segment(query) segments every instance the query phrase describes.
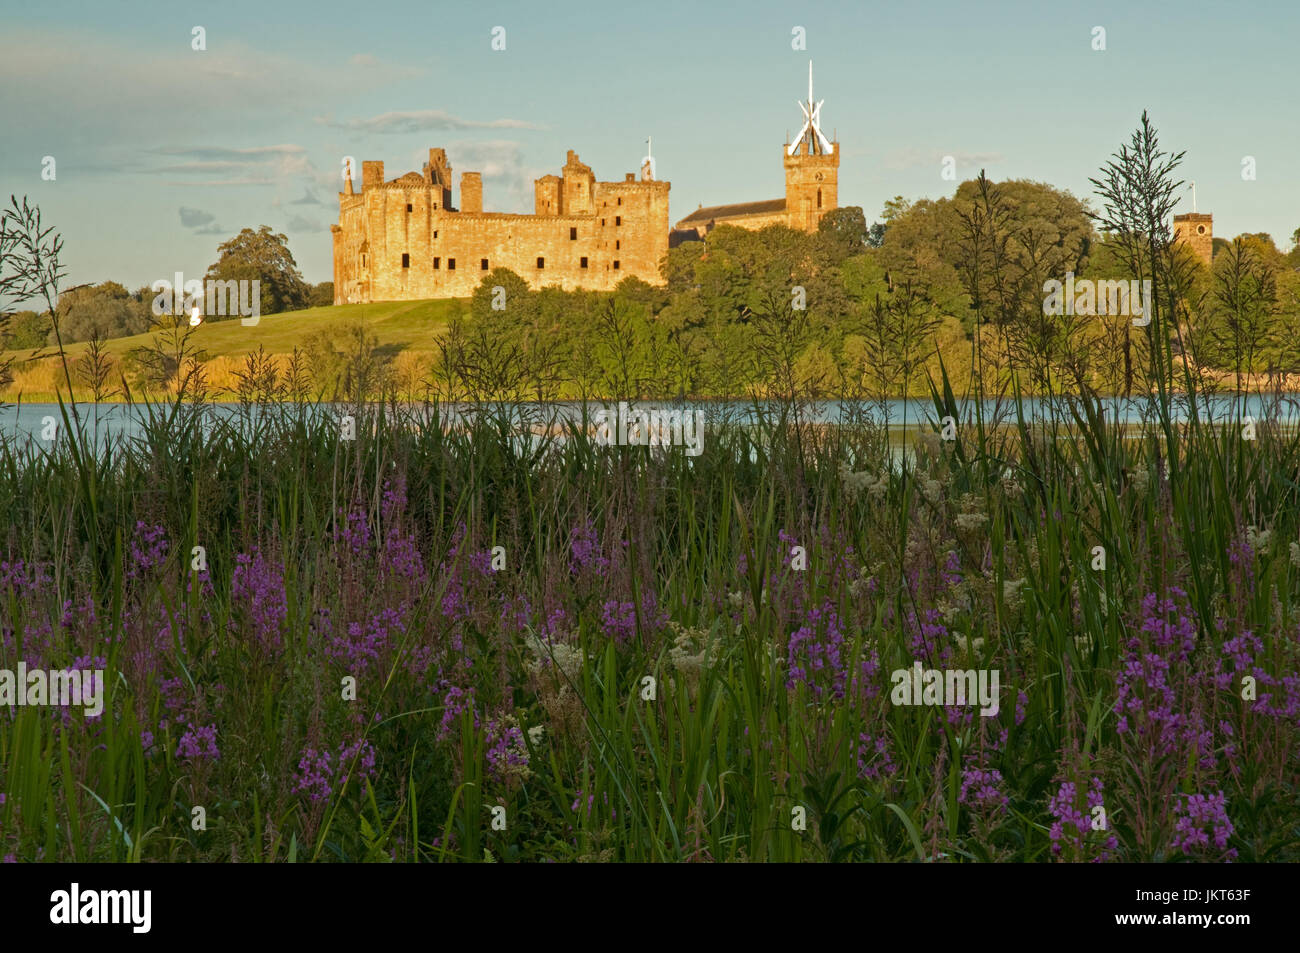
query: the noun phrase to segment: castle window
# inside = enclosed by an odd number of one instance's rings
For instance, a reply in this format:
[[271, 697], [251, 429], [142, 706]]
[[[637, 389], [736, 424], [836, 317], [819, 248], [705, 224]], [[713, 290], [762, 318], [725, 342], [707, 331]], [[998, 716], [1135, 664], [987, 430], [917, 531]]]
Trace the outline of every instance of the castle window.
[[584, 256], [580, 258], [580, 268], [584, 269], [588, 268], [588, 258]]
[[363, 268], [367, 266], [367, 256], [363, 253], [361, 257], [361, 263]]
[[620, 196], [617, 201], [617, 204], [621, 206], [622, 202], [622, 198]]
[[616, 216], [616, 221], [615, 219], [616, 226], [621, 226], [621, 216]]
[[440, 269], [440, 264], [441, 260], [440, 257], [433, 257], [433, 269]]
[[409, 213], [413, 212], [413, 204], [409, 203], [408, 203], [406, 207], [406, 211]]
[[[434, 230], [433, 234], [433, 238], [438, 238], [438, 230]], [[436, 209], [436, 204], [435, 207]]]
[[536, 261], [536, 266], [539, 270], [544, 268], [544, 257], [539, 256]]
[[1198, 234], [1205, 234], [1206, 230], [1205, 225], [1198, 225], [1197, 230]]
[[621, 240], [616, 240], [616, 250], [620, 250], [621, 248]]
[[821, 209], [822, 205], [822, 190], [819, 188], [817, 192], [817, 208]]
[[605, 228], [606, 222], [606, 220], [602, 218], [601, 222], [601, 226]]
[[569, 236], [570, 240], [577, 240], [577, 231], [576, 227], [571, 227], [569, 231]]
[[619, 260], [613, 260], [613, 270], [619, 270], [620, 266]]
[[455, 270], [456, 262], [455, 258], [448, 258], [448, 270]]
[[403, 253], [402, 258], [402, 268], [409, 268], [409, 253]]
[[481, 261], [481, 270], [486, 271], [489, 269], [489, 263], [487, 258], [483, 258]]

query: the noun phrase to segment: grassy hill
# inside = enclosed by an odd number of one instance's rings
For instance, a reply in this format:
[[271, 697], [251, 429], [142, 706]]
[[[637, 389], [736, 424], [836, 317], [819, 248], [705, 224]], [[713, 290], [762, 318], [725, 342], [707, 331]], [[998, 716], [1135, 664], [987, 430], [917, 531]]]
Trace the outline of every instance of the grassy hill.
[[[378, 346], [387, 356], [434, 354], [437, 341], [452, 313], [464, 304], [456, 299], [439, 299], [330, 306], [262, 316], [257, 326], [245, 327], [238, 318], [201, 324], [191, 339], [208, 353], [209, 378], [218, 389], [228, 382], [229, 371], [241, 365], [243, 357], [263, 346], [270, 355], [289, 355], [295, 347], [301, 348], [308, 337], [322, 331], [340, 337], [348, 327], [360, 322], [378, 339]], [[62, 372], [57, 356], [51, 356], [51, 348], [0, 353], [0, 358], [14, 357], [14, 384], [0, 392], [0, 400], [32, 402], [54, 399], [55, 383], [62, 384]], [[107, 340], [104, 349], [118, 361], [134, 348], [150, 343], [151, 333]], [[75, 361], [87, 348], [84, 341], [66, 346], [69, 359]]]

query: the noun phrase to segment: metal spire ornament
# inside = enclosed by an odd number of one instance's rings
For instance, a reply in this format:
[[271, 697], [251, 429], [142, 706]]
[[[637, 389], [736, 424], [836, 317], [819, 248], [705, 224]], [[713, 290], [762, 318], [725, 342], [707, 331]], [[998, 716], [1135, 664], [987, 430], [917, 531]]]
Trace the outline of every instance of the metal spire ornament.
[[825, 100], [815, 102], [813, 94], [813, 68], [810, 60], [809, 71], [809, 94], [807, 103], [800, 102], [799, 105], [804, 114], [805, 122], [798, 134], [788, 148], [788, 155], [792, 156], [797, 155], [804, 140], [808, 140], [808, 155], [829, 155], [833, 153], [833, 146], [826, 138], [820, 128], [820, 109]]

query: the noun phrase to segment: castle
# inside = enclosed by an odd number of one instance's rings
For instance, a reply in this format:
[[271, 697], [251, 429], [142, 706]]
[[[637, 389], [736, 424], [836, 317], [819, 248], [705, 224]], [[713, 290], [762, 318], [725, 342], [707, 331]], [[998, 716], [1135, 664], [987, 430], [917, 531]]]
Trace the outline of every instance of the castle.
[[471, 296], [488, 272], [502, 266], [521, 276], [531, 286], [610, 291], [629, 275], [659, 286], [664, 283], [660, 268], [670, 246], [702, 238], [717, 225], [732, 224], [755, 230], [776, 223], [812, 233], [824, 215], [837, 207], [838, 143], [827, 140], [820, 127], [821, 102], [814, 102], [810, 62], [808, 102], [800, 104], [805, 120], [799, 134], [782, 148], [787, 193], [783, 199], [699, 209], [669, 229], [668, 206], [669, 182], [656, 180], [649, 156], [642, 164], [640, 177], [628, 172], [622, 182], [600, 182], [571, 149], [560, 175], [546, 175], [534, 181], [535, 207], [532, 215], [484, 212], [481, 172], [463, 172], [460, 179], [460, 208], [453, 206], [452, 171], [444, 149], [431, 147], [423, 169], [385, 182], [383, 161], [363, 161], [360, 192], [355, 190], [350, 168], [339, 198], [339, 223], [332, 226], [335, 304]]
[[668, 248], [668, 182], [654, 180], [650, 161], [643, 164], [640, 181], [630, 172], [623, 182], [600, 182], [571, 149], [560, 176], [547, 175], [535, 180], [535, 211], [533, 215], [483, 212], [481, 173], [465, 172], [461, 176], [459, 209], [452, 205], [452, 171], [444, 149], [432, 147], [422, 173], [410, 172], [385, 183], [383, 161], [363, 161], [361, 192], [355, 192], [350, 176], [340, 197], [340, 224], [332, 226], [335, 304], [432, 298], [469, 297], [490, 270], [503, 266], [523, 277], [533, 289], [553, 284], [565, 289], [611, 290], [628, 275], [661, 285], [659, 265]]

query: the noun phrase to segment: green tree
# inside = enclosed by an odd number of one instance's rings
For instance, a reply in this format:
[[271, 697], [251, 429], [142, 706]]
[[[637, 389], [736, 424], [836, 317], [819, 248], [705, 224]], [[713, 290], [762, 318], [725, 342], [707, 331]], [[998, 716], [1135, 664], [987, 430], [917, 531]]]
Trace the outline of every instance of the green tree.
[[321, 282], [311, 286], [308, 299], [308, 307], [325, 307], [332, 306], [334, 302], [334, 282]]
[[265, 315], [301, 309], [308, 306], [310, 289], [299, 272], [284, 235], [273, 233], [270, 227], [264, 225], [257, 229], [245, 228], [235, 237], [221, 244], [218, 249], [219, 259], [206, 271], [206, 280], [260, 281], [260, 311]]
[[836, 208], [823, 216], [818, 227], [824, 253], [830, 261], [837, 262], [860, 253], [870, 245], [871, 233], [867, 225], [862, 207], [854, 206]]
[[51, 330], [51, 323], [48, 316], [32, 310], [24, 310], [14, 313], [10, 320], [7, 333], [0, 349], [13, 350], [38, 348], [45, 344]]
[[1274, 266], [1268, 259], [1267, 249], [1275, 250], [1270, 240], [1266, 243], [1257, 236], [1238, 236], [1214, 263], [1214, 287], [1209, 299], [1209, 320], [1206, 327], [1211, 343], [1210, 351], [1217, 365], [1229, 367], [1234, 371], [1237, 395], [1243, 394], [1244, 375], [1256, 370], [1256, 363], [1267, 341], [1277, 300], [1277, 287]]
[[96, 338], [107, 339], [139, 334], [149, 330], [151, 321], [145, 305], [120, 284], [111, 280], [96, 285], [79, 287], [63, 293], [59, 300], [59, 311], [63, 315], [62, 328], [65, 341], [87, 341]]

